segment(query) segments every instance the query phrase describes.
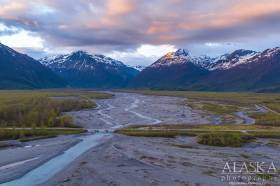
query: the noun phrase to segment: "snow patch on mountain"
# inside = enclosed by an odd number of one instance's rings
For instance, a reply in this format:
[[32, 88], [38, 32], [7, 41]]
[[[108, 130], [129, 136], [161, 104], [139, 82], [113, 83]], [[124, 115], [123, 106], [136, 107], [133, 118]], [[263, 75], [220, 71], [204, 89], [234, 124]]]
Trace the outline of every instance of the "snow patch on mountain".
[[75, 52], [70, 53], [72, 54], [61, 55], [57, 55], [45, 57], [40, 59], [39, 62], [40, 62], [44, 65], [49, 66], [54, 66], [63, 68], [65, 65], [80, 69], [83, 68], [89, 68], [94, 69], [94, 65], [98, 64], [102, 64], [112, 66], [125, 66], [122, 62], [118, 61], [106, 56], [98, 54], [94, 55], [88, 54], [87, 52], [81, 51], [77, 51]]
[[250, 50], [247, 50], [243, 49], [237, 50], [229, 54], [225, 54], [214, 58], [206, 55], [196, 56], [192, 56], [188, 50], [184, 49], [180, 49], [175, 52], [170, 52], [165, 55], [150, 66], [150, 68], [156, 68], [164, 66], [170, 66], [175, 64], [179, 64], [192, 63], [196, 65], [206, 69], [210, 71], [219, 70], [227, 70], [236, 67], [240, 65], [247, 64], [251, 63], [259, 59], [259, 58], [270, 57], [278, 53], [280, 54], [280, 48], [278, 47], [273, 49], [269, 49], [263, 52], [258, 52]]
[[175, 52], [170, 52], [165, 55], [150, 66], [150, 67], [155, 68], [162, 66], [168, 66], [176, 64], [180, 64], [188, 62], [192, 60], [192, 57], [190, 55], [189, 51], [188, 51], [184, 49], [180, 49]]
[[225, 70], [230, 69], [239, 65], [246, 64], [250, 63], [252, 58], [258, 54], [258, 52], [247, 50], [245, 50], [241, 49], [233, 52], [234, 53], [223, 55], [214, 59], [209, 65], [207, 68], [209, 70]]

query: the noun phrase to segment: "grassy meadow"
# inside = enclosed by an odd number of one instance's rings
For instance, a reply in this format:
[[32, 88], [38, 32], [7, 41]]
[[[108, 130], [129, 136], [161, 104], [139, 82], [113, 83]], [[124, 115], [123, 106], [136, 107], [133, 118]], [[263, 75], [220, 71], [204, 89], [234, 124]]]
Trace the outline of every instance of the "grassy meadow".
[[[46, 136], [51, 135], [76, 133], [83, 131], [74, 124], [71, 117], [63, 114], [65, 112], [86, 109], [95, 107], [96, 105], [93, 99], [103, 99], [111, 97], [113, 95], [102, 93], [89, 91], [67, 90], [41, 90], [39, 91], [0, 91], [0, 140], [9, 139], [17, 139], [22, 138], [25, 136], [31, 137], [38, 136]], [[76, 129], [66, 130], [62, 128], [78, 128]], [[49, 128], [56, 128], [56, 130], [49, 130]]]

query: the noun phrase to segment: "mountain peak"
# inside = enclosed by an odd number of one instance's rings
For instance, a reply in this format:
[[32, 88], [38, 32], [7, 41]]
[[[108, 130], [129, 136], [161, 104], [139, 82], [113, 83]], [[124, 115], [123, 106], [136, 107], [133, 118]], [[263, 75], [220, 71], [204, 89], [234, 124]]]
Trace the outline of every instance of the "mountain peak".
[[175, 52], [170, 52], [165, 55], [158, 60], [150, 66], [152, 67], [156, 67], [168, 65], [179, 64], [183, 64], [192, 61], [193, 59], [190, 54], [188, 50], [184, 49], [179, 49]]
[[190, 54], [190, 52], [188, 50], [184, 49], [179, 49], [175, 52], [175, 56], [189, 56]]
[[280, 47], [276, 47], [274, 48], [268, 49], [263, 52], [264, 54], [268, 53], [271, 54], [275, 54], [280, 52]]
[[86, 51], [78, 50], [79, 51], [75, 51], [70, 54], [70, 56], [78, 56], [76, 57], [88, 56], [89, 55]]
[[98, 54], [90, 54], [86, 52], [82, 51], [75, 51], [70, 54], [66, 55], [59, 55], [54, 57], [50, 57], [42, 58], [40, 62], [51, 69], [62, 77], [68, 80], [69, 84], [74, 87], [93, 88], [103, 88], [122, 87], [126, 85], [130, 79], [134, 77], [139, 71], [136, 70], [127, 66], [120, 61]]
[[93, 55], [88, 53], [84, 51], [76, 51], [66, 55], [57, 55], [53, 56], [45, 57], [39, 60], [40, 62], [46, 66], [50, 66], [58, 68], [77, 68], [79, 67], [85, 69], [94, 69], [96, 65], [107, 65], [116, 67], [117, 66], [125, 66], [122, 62], [113, 59], [100, 54], [95, 54]]
[[258, 53], [257, 52], [252, 50], [240, 49], [239, 50], [235, 50], [234, 52], [229, 55], [230, 56], [234, 57], [243, 56], [254, 54]]

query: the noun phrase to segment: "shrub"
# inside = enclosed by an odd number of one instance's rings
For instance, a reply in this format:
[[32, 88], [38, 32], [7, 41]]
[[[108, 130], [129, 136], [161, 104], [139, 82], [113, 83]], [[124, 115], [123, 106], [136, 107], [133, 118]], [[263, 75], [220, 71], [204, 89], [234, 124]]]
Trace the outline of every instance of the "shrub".
[[27, 139], [35, 137], [50, 137], [62, 134], [76, 134], [84, 132], [84, 130], [82, 129], [29, 129], [0, 129], [0, 141], [3, 140], [10, 140], [23, 139]]
[[95, 103], [89, 100], [85, 99], [65, 99], [59, 100], [50, 98], [43, 95], [37, 95], [33, 96], [32, 94], [23, 95], [16, 95], [11, 96], [7, 95], [0, 98], [0, 127], [63, 127], [74, 127], [72, 120], [69, 116], [61, 116], [62, 113], [65, 112], [90, 108], [95, 107]]
[[217, 146], [226, 147], [224, 146], [235, 147], [239, 147], [243, 145], [245, 143], [252, 139], [250, 136], [246, 136], [238, 133], [209, 133], [205, 134], [202, 134], [198, 136], [198, 143], [206, 145]]
[[254, 115], [254, 116], [256, 120], [256, 124], [261, 125], [276, 126], [280, 126], [280, 114], [275, 113], [271, 112], [267, 113], [263, 113]]

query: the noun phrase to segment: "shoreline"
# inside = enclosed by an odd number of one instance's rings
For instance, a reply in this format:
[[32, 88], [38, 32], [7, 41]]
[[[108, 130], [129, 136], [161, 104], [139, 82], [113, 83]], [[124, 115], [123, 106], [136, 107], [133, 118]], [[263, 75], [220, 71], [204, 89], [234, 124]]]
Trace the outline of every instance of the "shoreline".
[[26, 173], [22, 176], [9, 182], [5, 182], [3, 185], [11, 186], [15, 186], [20, 184], [27, 185], [37, 185], [42, 183], [51, 178], [52, 176], [65, 169], [65, 167], [73, 161], [78, 157], [89, 149], [104, 142], [109, 137], [110, 139], [110, 134], [87, 134], [83, 136], [82, 136], [81, 140], [74, 144], [74, 143], [70, 144], [59, 152], [53, 156], [48, 158], [46, 161], [40, 163], [37, 167], [33, 168]]

